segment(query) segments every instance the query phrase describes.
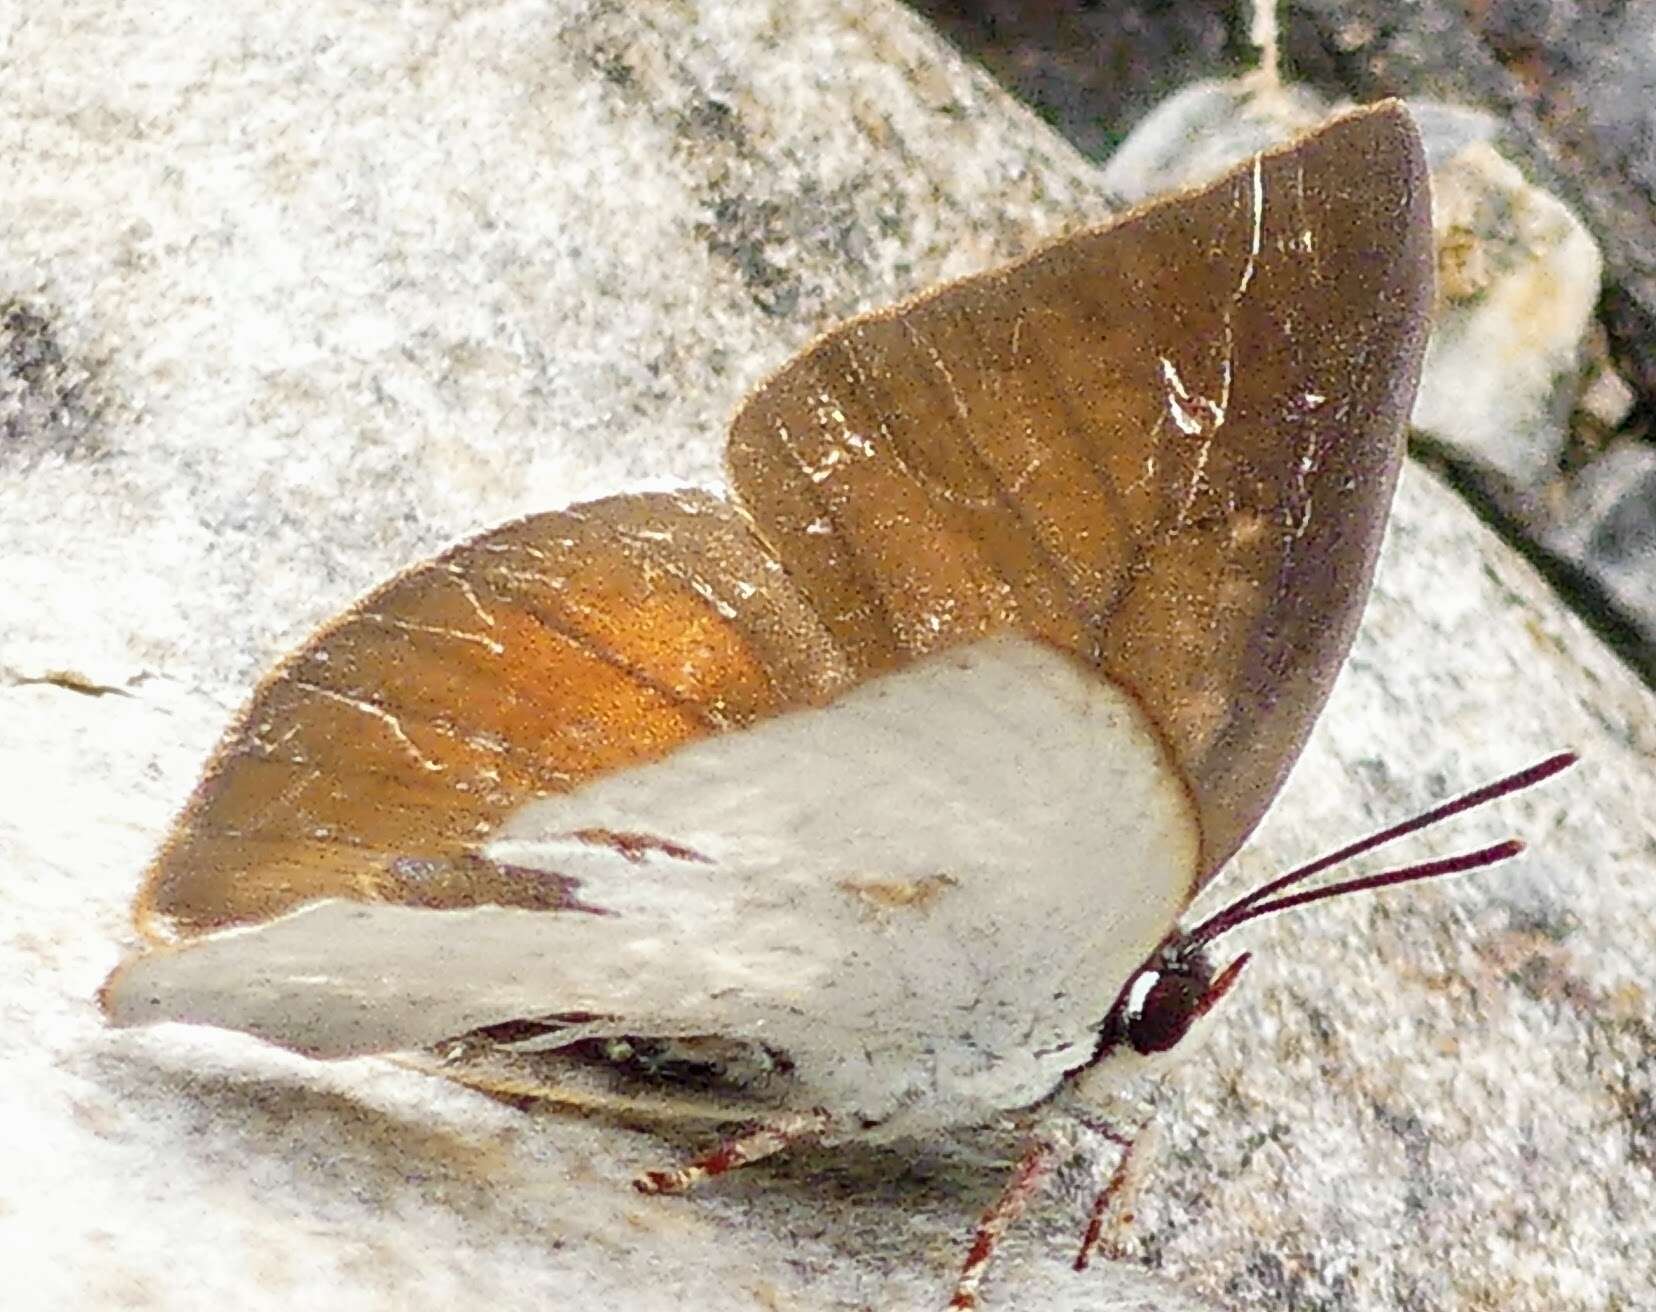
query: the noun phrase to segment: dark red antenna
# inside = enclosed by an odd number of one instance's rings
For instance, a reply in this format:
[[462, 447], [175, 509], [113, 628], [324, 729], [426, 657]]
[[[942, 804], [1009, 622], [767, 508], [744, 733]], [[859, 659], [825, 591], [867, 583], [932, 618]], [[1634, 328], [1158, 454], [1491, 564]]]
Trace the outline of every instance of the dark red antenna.
[[1329, 898], [1473, 870], [1509, 859], [1523, 850], [1523, 843], [1513, 839], [1463, 854], [1433, 860], [1280, 897], [1275, 896], [1333, 866], [1499, 798], [1527, 789], [1574, 765], [1579, 757], [1573, 752], [1562, 752], [1358, 841], [1278, 877], [1246, 893], [1179, 938], [1189, 948], [1203, 945], [1241, 924], [1269, 914]]

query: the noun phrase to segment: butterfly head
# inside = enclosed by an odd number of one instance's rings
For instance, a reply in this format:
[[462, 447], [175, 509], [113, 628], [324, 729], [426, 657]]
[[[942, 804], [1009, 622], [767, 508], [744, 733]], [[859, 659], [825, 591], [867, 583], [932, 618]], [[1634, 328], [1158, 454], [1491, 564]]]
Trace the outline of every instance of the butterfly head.
[[1468, 852], [1308, 889], [1299, 886], [1331, 867], [1458, 814], [1535, 785], [1574, 764], [1576, 755], [1564, 751], [1266, 882], [1240, 896], [1194, 926], [1175, 928], [1127, 979], [1100, 1026], [1091, 1058], [1069, 1074], [1072, 1090], [1085, 1100], [1095, 1100], [1126, 1081], [1164, 1069], [1175, 1050], [1190, 1050], [1192, 1036], [1235, 985], [1251, 954], [1243, 952], [1216, 973], [1210, 951], [1215, 941], [1243, 924], [1286, 910], [1339, 897], [1483, 868], [1519, 854], [1523, 845], [1512, 839]]
[[1208, 1014], [1235, 984], [1250, 955], [1243, 953], [1217, 974], [1204, 944], [1175, 931], [1127, 982], [1107, 1016], [1100, 1033], [1100, 1048], [1125, 1046], [1144, 1058], [1172, 1051], [1184, 1041], [1198, 1021]]

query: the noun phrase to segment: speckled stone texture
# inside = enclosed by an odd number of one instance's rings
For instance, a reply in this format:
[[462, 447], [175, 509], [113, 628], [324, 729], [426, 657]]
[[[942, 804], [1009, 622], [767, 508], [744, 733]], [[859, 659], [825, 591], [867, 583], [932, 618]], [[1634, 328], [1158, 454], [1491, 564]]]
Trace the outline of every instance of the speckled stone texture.
[[[377, 1061], [318, 1064], [207, 1030], [105, 1031], [91, 994], [131, 937], [125, 910], [143, 865], [225, 720], [261, 670], [316, 623], [399, 565], [511, 515], [622, 487], [718, 482], [722, 425], [743, 392], [823, 325], [941, 278], [983, 267], [1099, 214], [1092, 169], [960, 63], [908, 12], [882, 3], [501, 6], [71, 3], [0, 15], [0, 865], [0, 1252], [8, 1309], [810, 1309], [937, 1308], [998, 1170], [959, 1152], [806, 1155], [683, 1200], [638, 1198], [626, 1182], [686, 1142], [511, 1108]], [[1301, 766], [1228, 887], [1566, 744], [1587, 758], [1573, 775], [1414, 849], [1462, 849], [1517, 830], [1536, 851], [1502, 872], [1261, 925], [1247, 937], [1257, 961], [1214, 1038], [1155, 1098], [1166, 1143], [1141, 1205], [1133, 1263], [1070, 1273], [1076, 1216], [1042, 1204], [1018, 1232], [987, 1293], [998, 1309], [1447, 1308], [1513, 1312], [1656, 1308], [1656, 1038], [1650, 992], [1656, 900], [1654, 701], [1430, 476], [1409, 474], [1357, 653]]]

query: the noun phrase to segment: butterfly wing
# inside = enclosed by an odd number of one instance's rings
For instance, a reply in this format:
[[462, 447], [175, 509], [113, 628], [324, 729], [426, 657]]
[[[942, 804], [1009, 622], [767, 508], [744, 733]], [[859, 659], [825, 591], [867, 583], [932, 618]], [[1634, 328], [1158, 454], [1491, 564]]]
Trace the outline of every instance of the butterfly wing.
[[567, 890], [555, 880], [515, 878], [473, 860], [478, 839], [529, 799], [662, 754], [698, 736], [750, 724], [792, 704], [826, 699], [851, 681], [836, 647], [738, 513], [717, 497], [690, 492], [613, 498], [508, 524], [399, 575], [315, 635], [266, 680], [225, 738], [146, 878], [136, 917], [145, 936], [160, 941], [258, 922], [325, 898], [404, 903], [442, 910], [487, 903], [549, 909], [567, 904]]
[[[1196, 854], [1195, 816], [1158, 738], [1133, 702], [1062, 651], [1009, 634], [922, 658], [815, 707], [799, 707], [737, 732], [706, 735], [654, 761], [610, 771], [517, 808], [468, 854], [481, 895], [468, 906], [331, 897], [248, 927], [214, 933], [133, 960], [105, 991], [114, 1018], [127, 1024], [173, 1018], [237, 1028], [322, 1057], [413, 1048], [520, 1017], [553, 1023], [563, 1044], [605, 1035], [736, 1036], [781, 1053], [813, 1104], [883, 1119], [919, 1093], [950, 1122], [1029, 1102], [1085, 1057], [1125, 970], [1151, 950], [1186, 899]], [[489, 884], [508, 880], [555, 889], [558, 902], [498, 899]], [[1106, 885], [1132, 894], [1076, 906], [1102, 870]]]
[[1432, 284], [1426, 169], [1412, 125], [1396, 104], [1351, 114], [1288, 149], [1262, 156], [1205, 189], [1048, 247], [1012, 268], [960, 282], [834, 332], [780, 370], [737, 415], [728, 452], [733, 487], [859, 676], [1012, 624], [1078, 654], [1138, 699], [1167, 740], [1196, 797], [1203, 830], [1203, 875], [1213, 874], [1259, 820], [1301, 748], [1356, 632], [1402, 456], [1402, 432], [1423, 352]]

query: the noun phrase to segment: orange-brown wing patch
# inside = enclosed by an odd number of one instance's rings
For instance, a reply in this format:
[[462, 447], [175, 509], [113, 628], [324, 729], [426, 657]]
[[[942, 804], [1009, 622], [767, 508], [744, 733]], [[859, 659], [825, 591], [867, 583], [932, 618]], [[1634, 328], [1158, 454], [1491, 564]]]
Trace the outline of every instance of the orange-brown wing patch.
[[607, 771], [655, 758], [696, 737], [829, 697], [846, 679], [834, 647], [737, 511], [705, 493], [613, 498], [505, 525], [397, 577], [317, 634], [266, 681], [223, 743], [147, 878], [138, 913], [146, 933], [187, 935], [266, 918], [326, 896], [454, 908], [482, 904], [579, 907], [578, 892], [562, 879], [494, 866], [474, 853], [500, 819], [529, 797], [565, 790]]
[[1203, 873], [1214, 872], [1256, 824], [1304, 742], [1346, 653], [1364, 602], [1400, 461], [1402, 430], [1424, 344], [1431, 278], [1425, 167], [1413, 129], [1396, 104], [1353, 114], [1290, 148], [1264, 156], [1202, 191], [1050, 246], [1009, 270], [965, 281], [831, 332], [753, 395], [734, 423], [729, 456], [734, 489], [860, 675], [1010, 624], [1061, 643], [1137, 694], [1179, 761], [1203, 817]]

